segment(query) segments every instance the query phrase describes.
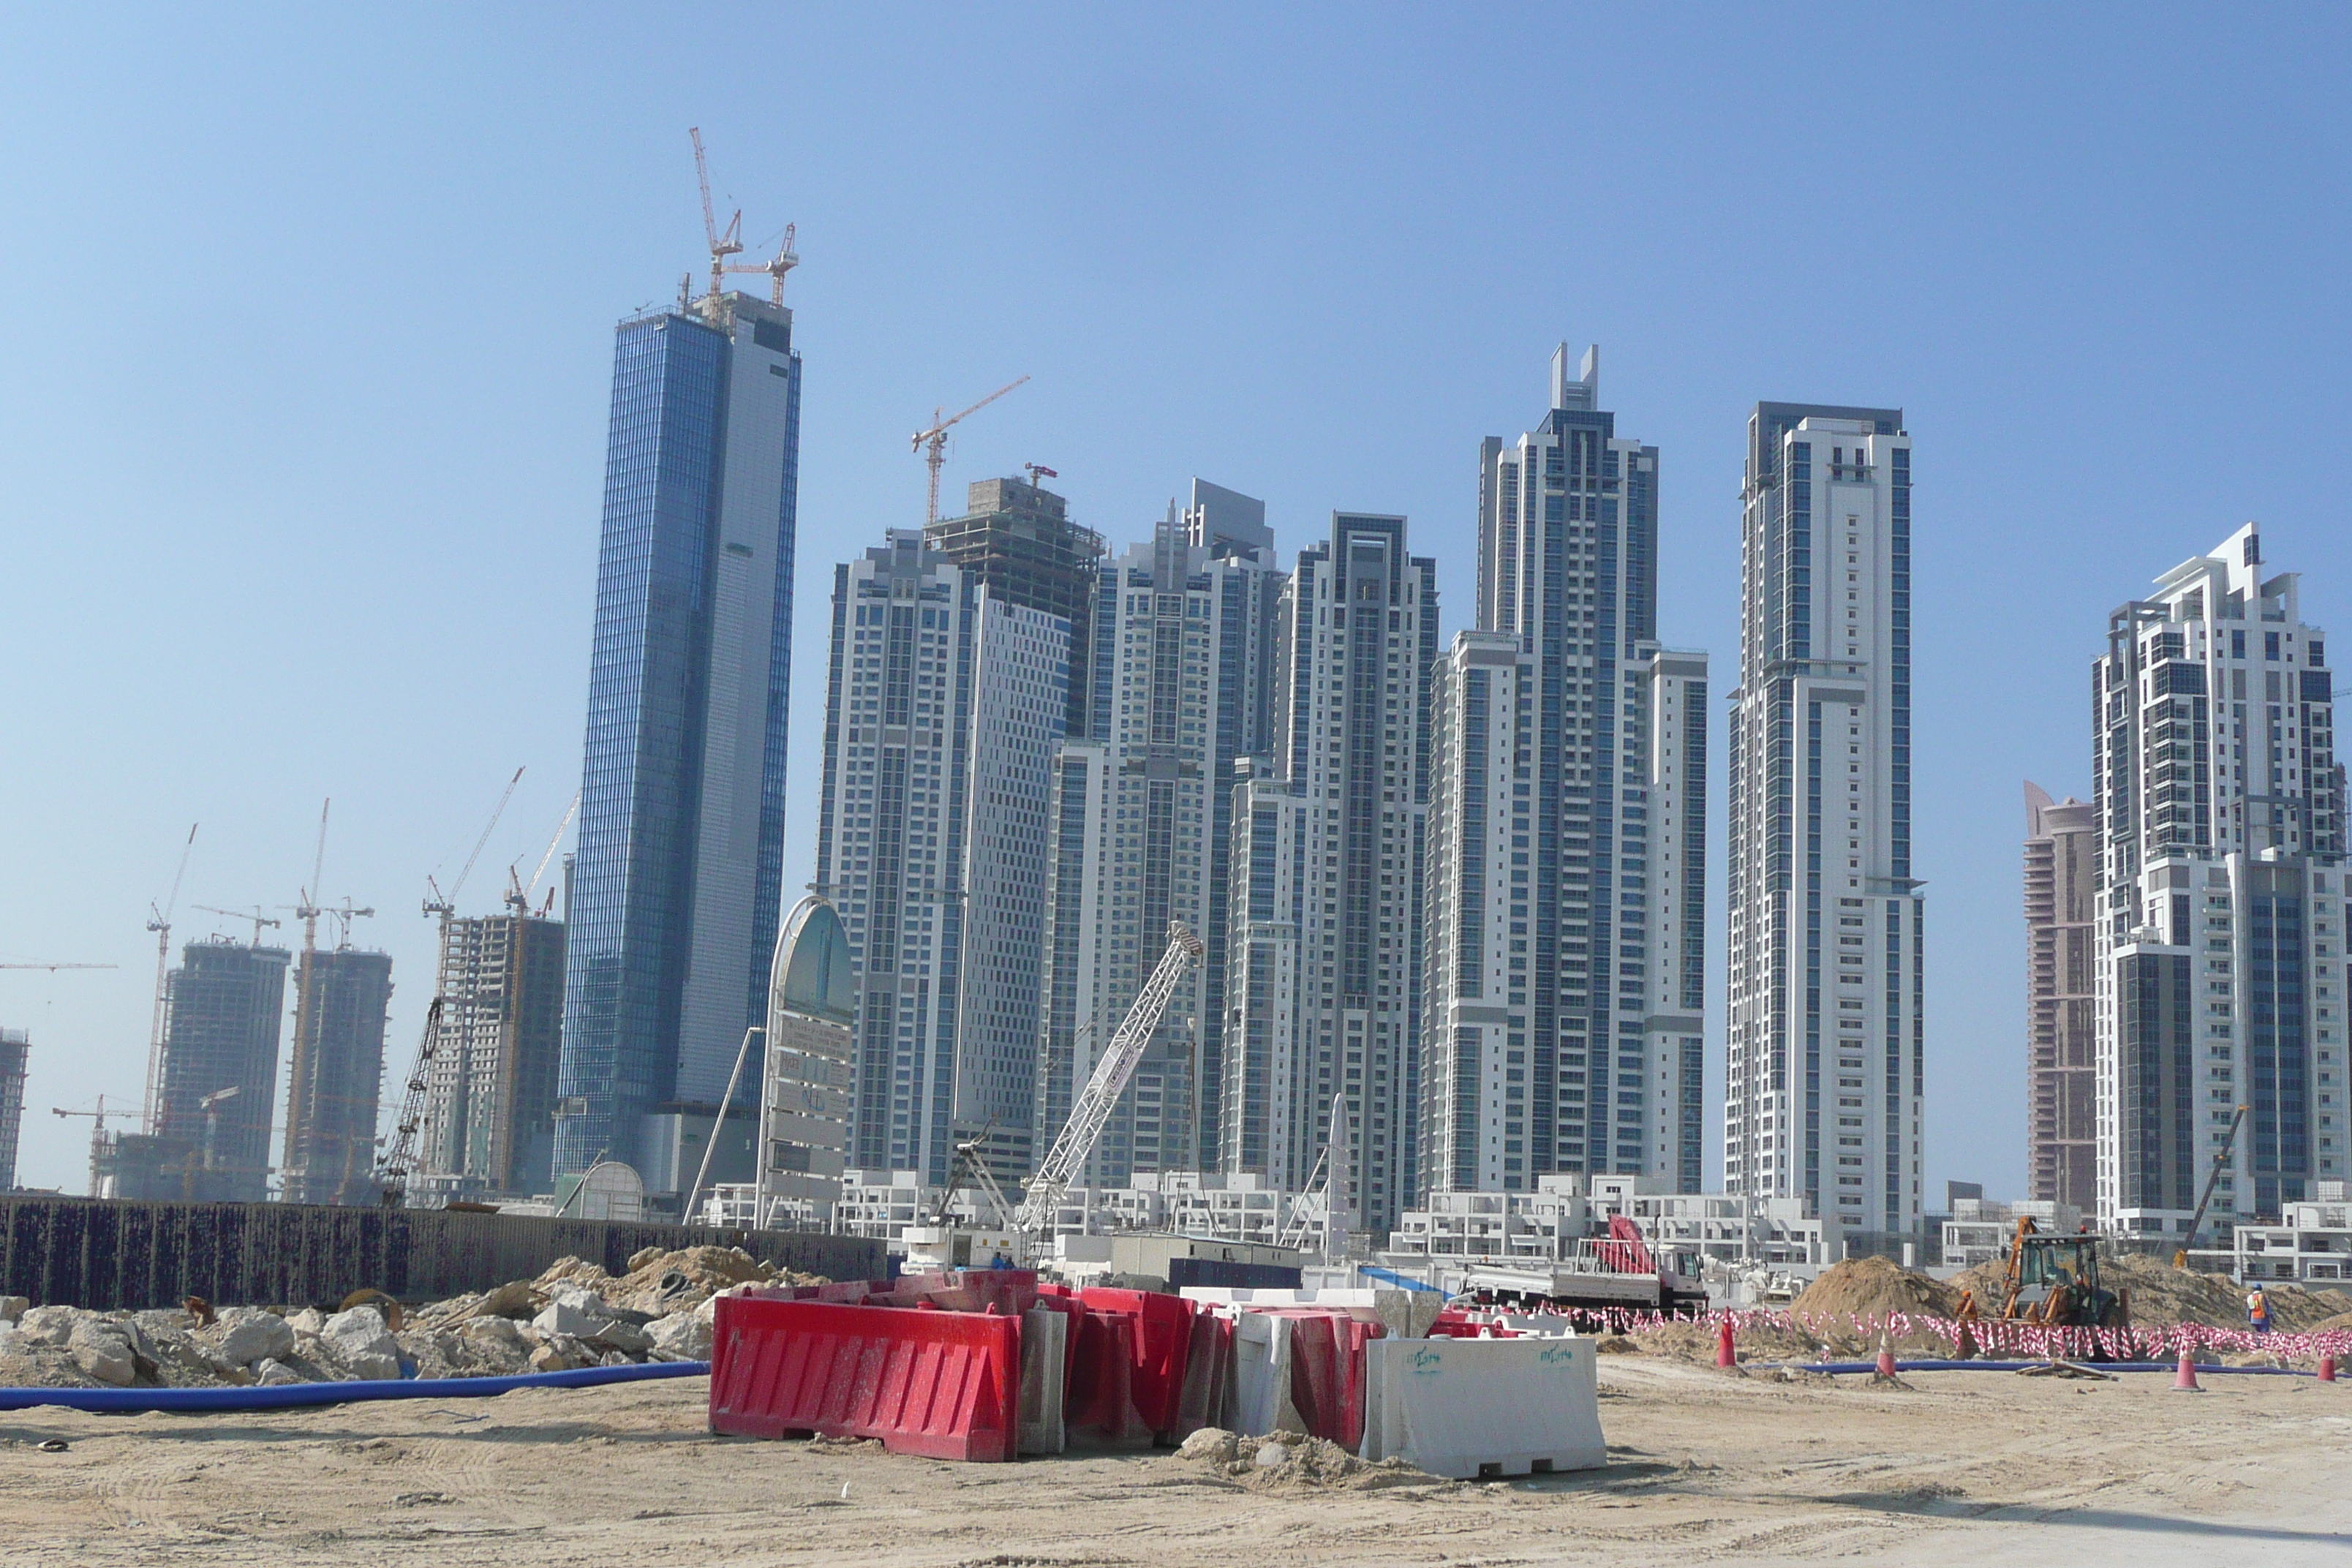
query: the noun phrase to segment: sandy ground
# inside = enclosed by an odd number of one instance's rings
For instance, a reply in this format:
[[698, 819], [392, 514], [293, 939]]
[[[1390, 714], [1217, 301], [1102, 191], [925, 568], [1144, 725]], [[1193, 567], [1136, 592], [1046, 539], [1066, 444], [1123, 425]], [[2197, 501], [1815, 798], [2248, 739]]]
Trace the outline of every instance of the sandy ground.
[[0, 1537], [8, 1563], [792, 1564], [957, 1565], [1234, 1565], [1780, 1563], [1832, 1559], [1947, 1565], [2093, 1562], [2352, 1564], [2352, 1505], [2340, 1480], [2352, 1456], [2352, 1388], [2290, 1378], [2209, 1376], [2203, 1395], [2173, 1394], [2164, 1375], [2089, 1384], [1985, 1373], [1917, 1375], [1911, 1392], [1843, 1383], [1787, 1385], [1647, 1358], [1604, 1357], [1602, 1416], [1612, 1456], [1608, 1470], [1504, 1484], [1433, 1482], [1371, 1490], [1254, 1490], [1169, 1453], [965, 1467], [853, 1447], [711, 1439], [703, 1427], [703, 1380], [512, 1394], [495, 1400], [399, 1402], [244, 1418], [0, 1412]]

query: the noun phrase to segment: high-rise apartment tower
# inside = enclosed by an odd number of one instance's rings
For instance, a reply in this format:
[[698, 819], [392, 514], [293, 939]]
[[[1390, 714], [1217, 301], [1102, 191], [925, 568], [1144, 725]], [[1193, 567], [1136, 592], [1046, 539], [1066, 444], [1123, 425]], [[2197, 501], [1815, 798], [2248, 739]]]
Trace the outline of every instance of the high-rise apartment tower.
[[1868, 1247], [1917, 1235], [1921, 1211], [1921, 1103], [1924, 1083], [1922, 883], [1912, 875], [1911, 451], [1900, 410], [1759, 403], [1750, 419], [1742, 528], [1741, 683], [1731, 710], [1728, 986], [1726, 1155], [1727, 1189], [1749, 1197], [1802, 1197]]
[[2028, 1196], [2037, 1201], [2054, 1201], [2088, 1214], [2095, 1212], [2095, 1074], [2094, 1012], [2095, 902], [2097, 879], [2097, 834], [2093, 806], [2072, 797], [2058, 803], [2030, 782], [2025, 787], [2024, 905], [2028, 954]]
[[1084, 739], [1066, 740], [1054, 762], [1043, 1018], [1037, 1060], [1038, 1137], [1050, 1142], [1162, 952], [1171, 919], [1202, 934], [1207, 949], [1165, 1011], [1159, 1033], [1098, 1141], [1088, 1185], [1124, 1184], [1134, 1171], [1213, 1169], [1220, 1087], [1228, 860], [1233, 789], [1241, 759], [1270, 749], [1276, 616], [1283, 580], [1261, 502], [1195, 479], [1189, 507], [1171, 507], [1152, 538], [1102, 566], [1092, 597], [1094, 675]]
[[1482, 444], [1478, 629], [1460, 634], [1434, 673], [1420, 1136], [1423, 1191], [1532, 1190], [1538, 1175], [1559, 1172], [1643, 1173], [1689, 1192], [1701, 1184], [1707, 667], [1705, 654], [1663, 648], [1656, 639], [1658, 450], [1615, 436], [1612, 415], [1599, 409], [1597, 348], [1570, 378], [1565, 344], [1552, 361], [1551, 411], [1541, 426], [1508, 446], [1492, 437]]
[[2345, 773], [2334, 752], [2332, 683], [2322, 631], [2301, 621], [2296, 574], [2266, 575], [2257, 528], [2250, 522], [2206, 556], [2189, 559], [2158, 580], [2155, 596], [2122, 605], [2110, 616], [2107, 652], [2095, 663], [2095, 801], [2100, 835], [2096, 919], [2097, 1207], [2102, 1222], [2126, 1233], [2167, 1237], [2181, 1243], [2215, 1155], [2229, 1147], [2205, 1224], [2226, 1237], [2232, 1222], [2271, 1217], [2347, 1173], [2346, 991]]
[[1344, 1099], [1347, 1146], [1333, 1156], [1343, 1194], [1366, 1229], [1388, 1230], [1416, 1182], [1423, 858], [1430, 741], [1426, 689], [1437, 652], [1438, 606], [1434, 561], [1408, 554], [1403, 517], [1337, 512], [1329, 539], [1301, 552], [1280, 601], [1273, 757], [1265, 776], [1253, 770], [1234, 789], [1220, 1156], [1224, 1171], [1255, 1173], [1295, 1191], [1303, 1189], [1327, 1142], [1334, 1096]]
[[920, 1171], [926, 1182], [945, 1183], [958, 1142], [982, 1138], [992, 1166], [1009, 1175], [1026, 1170], [1031, 1150], [1045, 910], [1047, 788], [1066, 715], [1069, 626], [1061, 616], [998, 599], [982, 576], [927, 547], [921, 531], [891, 531], [887, 544], [835, 569], [816, 876], [818, 887], [838, 912], [857, 962], [856, 1117], [850, 1163], [862, 1168]]
[[737, 293], [625, 320], [617, 328], [554, 1153], [557, 1173], [579, 1173], [600, 1157], [636, 1163], [654, 1108], [671, 1101], [719, 1099], [748, 1026], [761, 1023], [781, 896], [801, 372], [790, 310]]

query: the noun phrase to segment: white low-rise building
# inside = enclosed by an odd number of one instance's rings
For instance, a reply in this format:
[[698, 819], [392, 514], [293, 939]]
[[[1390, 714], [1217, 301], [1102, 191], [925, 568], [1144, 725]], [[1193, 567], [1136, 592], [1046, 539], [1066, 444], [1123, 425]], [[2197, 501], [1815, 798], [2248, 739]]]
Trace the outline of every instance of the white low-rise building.
[[2315, 1182], [2315, 1200], [2283, 1204], [2280, 1224], [2273, 1225], [2239, 1225], [2234, 1227], [2234, 1271], [2240, 1281], [2282, 1280], [2352, 1289], [2352, 1184], [2337, 1181]]
[[1670, 1192], [1655, 1175], [1553, 1173], [1538, 1176], [1533, 1192], [1440, 1192], [1428, 1194], [1428, 1207], [1406, 1212], [1390, 1239], [1388, 1257], [1399, 1265], [1444, 1258], [1566, 1262], [1614, 1215], [1623, 1215], [1638, 1225], [1652, 1253], [1724, 1264], [1819, 1267], [1843, 1257], [1843, 1227], [1811, 1213], [1803, 1198], [1744, 1198], [1737, 1194]]
[[2020, 1218], [2032, 1217], [2040, 1234], [2072, 1234], [2081, 1229], [2084, 1214], [2076, 1205], [2043, 1200], [2008, 1202], [1979, 1198], [1958, 1198], [1953, 1202], [1953, 1214], [1941, 1224], [1940, 1264], [1948, 1268], [1967, 1268], [2005, 1258]]

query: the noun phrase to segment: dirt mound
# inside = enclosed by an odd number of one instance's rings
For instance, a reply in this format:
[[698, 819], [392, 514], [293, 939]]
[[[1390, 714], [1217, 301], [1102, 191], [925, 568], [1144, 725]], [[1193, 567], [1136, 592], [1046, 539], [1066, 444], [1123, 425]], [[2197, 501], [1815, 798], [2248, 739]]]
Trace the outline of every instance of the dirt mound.
[[822, 1277], [772, 1268], [738, 1247], [700, 1246], [671, 1251], [646, 1248], [630, 1258], [630, 1272], [615, 1278], [597, 1264], [569, 1256], [551, 1264], [530, 1287], [542, 1303], [557, 1286], [573, 1286], [592, 1291], [613, 1306], [658, 1316], [687, 1310], [735, 1285], [746, 1282], [804, 1285], [828, 1282]]
[[[2162, 1327], [2195, 1322], [2216, 1327], [2245, 1326], [2244, 1289], [2227, 1276], [2172, 1268], [2168, 1258], [2146, 1254], [2101, 1253], [2101, 1280], [2107, 1288], [2128, 1291], [2130, 1320], [2136, 1326]], [[2352, 1313], [2344, 1313], [2345, 1299], [2332, 1292], [2314, 1292], [2285, 1283], [2265, 1282], [2263, 1287], [2276, 1328], [2302, 1332], [2325, 1326], [2352, 1327]], [[2005, 1265], [1996, 1259], [1959, 1275], [1952, 1284], [1973, 1290], [1979, 1311], [1990, 1317], [1999, 1312], [2005, 1289]]]
[[1948, 1317], [1958, 1302], [1957, 1292], [1950, 1287], [1881, 1257], [1867, 1257], [1841, 1262], [1823, 1271], [1789, 1308], [1792, 1318], [1873, 1318], [1902, 1313]]

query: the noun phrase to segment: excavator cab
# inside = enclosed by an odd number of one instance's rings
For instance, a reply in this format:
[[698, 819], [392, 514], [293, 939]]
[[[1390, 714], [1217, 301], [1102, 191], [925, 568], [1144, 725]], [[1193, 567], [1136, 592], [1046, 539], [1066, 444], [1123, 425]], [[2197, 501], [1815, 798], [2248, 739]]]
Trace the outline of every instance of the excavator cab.
[[2091, 1236], [2045, 1236], [2035, 1234], [2031, 1220], [2021, 1220], [2010, 1259], [2009, 1295], [2002, 1317], [2053, 1326], [2117, 1327], [2125, 1321], [2126, 1303], [2119, 1294], [2102, 1286], [2099, 1275], [2098, 1238]]

